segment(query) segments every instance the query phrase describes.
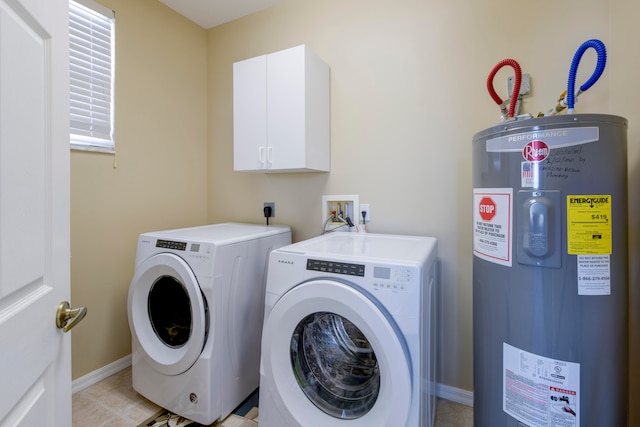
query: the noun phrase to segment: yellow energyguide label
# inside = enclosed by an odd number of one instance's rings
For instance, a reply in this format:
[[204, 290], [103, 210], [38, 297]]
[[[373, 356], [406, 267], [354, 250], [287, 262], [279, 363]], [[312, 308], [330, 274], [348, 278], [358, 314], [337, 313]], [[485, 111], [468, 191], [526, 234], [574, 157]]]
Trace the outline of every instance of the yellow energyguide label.
[[611, 200], [611, 195], [567, 195], [567, 249], [569, 254], [579, 255], [586, 254], [611, 254], [612, 250]]

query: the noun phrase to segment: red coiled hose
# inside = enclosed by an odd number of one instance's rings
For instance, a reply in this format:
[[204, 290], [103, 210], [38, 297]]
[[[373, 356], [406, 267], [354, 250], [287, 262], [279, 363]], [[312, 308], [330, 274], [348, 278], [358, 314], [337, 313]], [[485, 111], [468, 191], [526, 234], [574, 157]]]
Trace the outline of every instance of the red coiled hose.
[[487, 79], [487, 88], [491, 97], [503, 109], [503, 101], [496, 92], [493, 86], [493, 80], [497, 72], [503, 67], [507, 65], [511, 66], [515, 72], [515, 80], [513, 90], [513, 92], [509, 106], [508, 115], [509, 118], [513, 118], [515, 113], [515, 109], [520, 90], [522, 75], [521, 66], [513, 59], [507, 58], [496, 64], [490, 73]]

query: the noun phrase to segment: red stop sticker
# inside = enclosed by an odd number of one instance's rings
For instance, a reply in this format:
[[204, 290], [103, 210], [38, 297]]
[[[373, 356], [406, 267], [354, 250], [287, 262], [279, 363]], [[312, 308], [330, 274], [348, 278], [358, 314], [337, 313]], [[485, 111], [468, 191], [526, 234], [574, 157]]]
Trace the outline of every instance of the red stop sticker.
[[489, 221], [495, 217], [496, 213], [496, 205], [494, 201], [489, 197], [484, 197], [480, 200], [479, 207], [479, 213], [482, 219], [486, 221]]

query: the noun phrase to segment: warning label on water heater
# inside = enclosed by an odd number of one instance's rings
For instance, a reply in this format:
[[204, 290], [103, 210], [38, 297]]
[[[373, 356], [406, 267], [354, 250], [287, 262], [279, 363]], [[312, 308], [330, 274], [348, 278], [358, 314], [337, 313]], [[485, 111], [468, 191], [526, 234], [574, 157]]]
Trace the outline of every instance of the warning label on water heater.
[[503, 411], [530, 427], [573, 427], [580, 426], [580, 413], [579, 409], [580, 393], [580, 364], [547, 358], [521, 350], [503, 342]]
[[513, 192], [512, 188], [502, 188], [498, 189], [474, 189], [474, 196], [473, 200], [474, 212], [473, 218], [474, 222], [474, 236], [473, 245], [474, 255], [491, 262], [511, 267], [512, 263], [512, 222], [513, 210], [512, 206]]
[[568, 254], [575, 255], [598, 254], [611, 254], [612, 250], [611, 199], [611, 195], [567, 195], [567, 246]]
[[611, 295], [610, 272], [610, 255], [606, 254], [604, 255], [577, 255], [578, 295]]

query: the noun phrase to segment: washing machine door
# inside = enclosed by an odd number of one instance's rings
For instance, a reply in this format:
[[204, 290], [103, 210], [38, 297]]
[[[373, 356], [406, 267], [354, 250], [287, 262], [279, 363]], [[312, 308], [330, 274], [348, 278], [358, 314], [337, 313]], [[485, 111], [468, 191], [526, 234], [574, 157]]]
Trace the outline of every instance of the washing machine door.
[[128, 313], [131, 332], [139, 344], [139, 349], [146, 361], [158, 371], [167, 375], [176, 375], [184, 372], [192, 366], [201, 354], [206, 339], [208, 328], [208, 312], [206, 303], [196, 278], [188, 264], [181, 258], [170, 253], [159, 253], [145, 260], [136, 270], [130, 285], [128, 301]]
[[280, 413], [291, 418], [286, 422], [312, 426], [342, 426], [405, 425], [409, 416], [412, 388], [411, 361], [406, 343], [390, 315], [368, 295], [354, 285], [334, 280], [316, 279], [297, 285], [276, 302], [264, 325], [262, 351], [262, 370], [269, 378], [269, 390]]

